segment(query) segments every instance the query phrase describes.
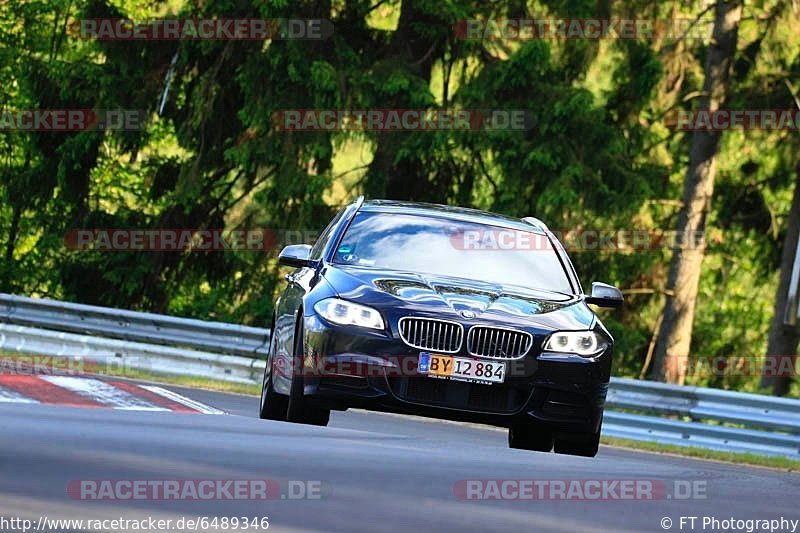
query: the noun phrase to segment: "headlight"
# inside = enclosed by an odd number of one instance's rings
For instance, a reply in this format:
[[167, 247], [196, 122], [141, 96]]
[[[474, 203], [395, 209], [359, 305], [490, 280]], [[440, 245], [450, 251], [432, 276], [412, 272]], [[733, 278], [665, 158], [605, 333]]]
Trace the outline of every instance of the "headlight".
[[585, 357], [590, 357], [604, 350], [608, 345], [604, 338], [593, 331], [567, 331], [553, 333], [546, 341], [543, 349], [546, 351], [564, 353], [573, 353]]
[[374, 329], [385, 329], [385, 323], [380, 313], [376, 310], [372, 308], [337, 298], [330, 298], [317, 302], [314, 306], [315, 311], [328, 321], [342, 325], [352, 325]]

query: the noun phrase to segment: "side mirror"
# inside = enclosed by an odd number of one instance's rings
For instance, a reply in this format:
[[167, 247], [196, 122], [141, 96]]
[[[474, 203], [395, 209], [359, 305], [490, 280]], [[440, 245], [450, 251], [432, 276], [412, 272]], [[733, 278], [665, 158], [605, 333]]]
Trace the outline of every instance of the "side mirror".
[[279, 255], [278, 260], [279, 264], [299, 268], [309, 266], [313, 262], [309, 259], [312, 247], [311, 245], [303, 244], [299, 244], [297, 245], [290, 245], [283, 248]]
[[591, 296], [585, 297], [585, 302], [589, 304], [593, 304], [600, 307], [617, 308], [623, 306], [624, 298], [622, 293], [618, 288], [611, 285], [599, 282], [593, 282], [592, 287]]

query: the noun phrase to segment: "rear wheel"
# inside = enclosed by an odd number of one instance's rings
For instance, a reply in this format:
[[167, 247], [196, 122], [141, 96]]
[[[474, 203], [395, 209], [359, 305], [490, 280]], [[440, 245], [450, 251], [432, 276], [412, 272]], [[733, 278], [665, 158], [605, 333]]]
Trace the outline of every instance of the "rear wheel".
[[286, 421], [289, 399], [287, 396], [277, 393], [274, 388], [273, 382], [273, 378], [275, 350], [275, 336], [273, 332], [270, 344], [262, 385], [262, 390], [259, 414], [261, 419], [276, 420]]
[[[302, 375], [303, 363], [303, 329], [301, 321], [296, 330], [293, 364], [292, 368], [291, 391], [288, 404], [286, 419], [290, 422], [322, 426], [327, 426], [330, 415], [330, 410], [317, 407], [310, 405], [304, 394], [304, 376]], [[301, 310], [298, 320], [302, 320], [302, 312]]]
[[512, 425], [509, 429], [508, 438], [509, 448], [545, 452], [550, 452], [553, 448], [553, 435], [549, 428], [534, 422], [526, 422]]
[[554, 444], [555, 452], [560, 454], [564, 454], [577, 456], [592, 457], [596, 456], [599, 448], [600, 433], [600, 429], [595, 433], [572, 433], [560, 434], [556, 436]]

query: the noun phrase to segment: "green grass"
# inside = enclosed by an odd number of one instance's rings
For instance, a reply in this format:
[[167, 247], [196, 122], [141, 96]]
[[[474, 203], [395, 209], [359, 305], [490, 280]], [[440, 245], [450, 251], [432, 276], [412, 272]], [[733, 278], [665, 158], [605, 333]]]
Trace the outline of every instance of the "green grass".
[[138, 370], [125, 369], [123, 372], [107, 372], [99, 375], [106, 376], [121, 377], [129, 379], [158, 382], [159, 383], [176, 385], [191, 388], [195, 388], [215, 391], [259, 396], [261, 391], [261, 386], [257, 384], [250, 384], [234, 383], [190, 376], [180, 376], [159, 374]]
[[731, 463], [772, 468], [793, 472], [800, 471], [800, 461], [788, 458], [776, 456], [766, 456], [750, 453], [725, 452], [700, 448], [633, 440], [602, 436], [601, 443], [614, 447], [631, 449], [671, 455], [675, 455]]

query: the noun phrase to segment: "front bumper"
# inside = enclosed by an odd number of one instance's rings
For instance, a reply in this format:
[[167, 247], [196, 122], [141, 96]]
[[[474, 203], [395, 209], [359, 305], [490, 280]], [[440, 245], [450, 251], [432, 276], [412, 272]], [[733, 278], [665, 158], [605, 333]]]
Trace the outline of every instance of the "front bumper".
[[[416, 362], [421, 350], [408, 347], [399, 337], [393, 337], [386, 333], [330, 325], [315, 315], [305, 317], [304, 358], [303, 362], [305, 393], [310, 401], [322, 407], [343, 410], [351, 407], [487, 424], [504, 427], [526, 420], [534, 420], [546, 423], [555, 429], [594, 432], [600, 427], [611, 369], [611, 347], [594, 359], [570, 358], [549, 359], [538, 352], [537, 345], [522, 359], [508, 362], [505, 383], [492, 385], [437, 379], [416, 373]], [[453, 356], [473, 358], [464, 352]]]

